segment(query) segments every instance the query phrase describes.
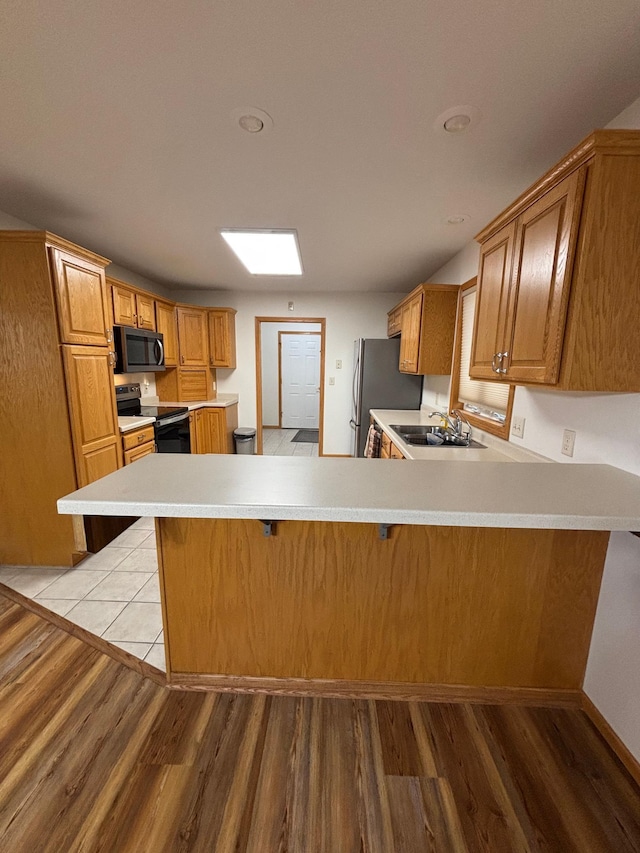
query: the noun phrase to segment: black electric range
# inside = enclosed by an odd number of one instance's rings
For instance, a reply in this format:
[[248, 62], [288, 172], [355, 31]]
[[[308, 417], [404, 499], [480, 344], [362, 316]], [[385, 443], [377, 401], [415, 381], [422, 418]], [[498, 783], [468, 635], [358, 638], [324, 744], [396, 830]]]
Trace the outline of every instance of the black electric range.
[[147, 417], [154, 418], [154, 429], [157, 453], [190, 453], [190, 439], [188, 407], [162, 406], [142, 406], [140, 401], [141, 395], [139, 382], [115, 387], [118, 416]]

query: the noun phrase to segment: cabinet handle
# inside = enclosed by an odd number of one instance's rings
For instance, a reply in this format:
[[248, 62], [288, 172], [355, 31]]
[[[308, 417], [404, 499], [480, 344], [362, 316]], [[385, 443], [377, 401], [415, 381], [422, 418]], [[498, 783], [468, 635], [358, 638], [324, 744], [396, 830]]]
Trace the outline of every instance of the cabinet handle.
[[[506, 351], [504, 352], [499, 354], [500, 358], [500, 364], [502, 365], [504, 359], [509, 357], [509, 353], [510, 352]], [[503, 375], [507, 373], [508, 367], [500, 367], [497, 372]]]
[[138, 443], [139, 443], [143, 442], [145, 437], [144, 434], [140, 434], [138, 437]]
[[181, 364], [184, 364], [185, 362], [185, 358], [182, 354], [180, 358]]
[[494, 353], [494, 354], [492, 358], [492, 362], [491, 366], [493, 372], [498, 373], [499, 371], [497, 367], [496, 366], [496, 359], [502, 354], [498, 353]]
[[136, 327], [137, 326], [138, 316], [139, 315], [135, 314], [133, 316], [133, 323]]
[[106, 339], [109, 344], [113, 342], [113, 330], [111, 329], [106, 329]]

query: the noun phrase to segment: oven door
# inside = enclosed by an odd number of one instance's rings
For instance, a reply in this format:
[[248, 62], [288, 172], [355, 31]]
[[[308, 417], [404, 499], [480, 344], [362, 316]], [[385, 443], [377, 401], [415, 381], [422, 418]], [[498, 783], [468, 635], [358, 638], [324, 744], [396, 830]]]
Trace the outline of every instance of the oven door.
[[191, 453], [190, 442], [189, 417], [187, 413], [155, 422], [155, 438], [158, 453]]

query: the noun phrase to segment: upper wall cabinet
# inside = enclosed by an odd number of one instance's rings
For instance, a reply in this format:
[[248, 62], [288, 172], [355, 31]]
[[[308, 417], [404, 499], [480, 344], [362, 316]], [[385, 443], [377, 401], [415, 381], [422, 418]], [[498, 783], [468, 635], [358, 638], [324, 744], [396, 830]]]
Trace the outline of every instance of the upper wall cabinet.
[[640, 361], [637, 354], [637, 320], [640, 312], [640, 131], [596, 131], [476, 237], [481, 244], [477, 302], [470, 372], [472, 378], [501, 380], [524, 385], [542, 385], [570, 391], [640, 391]]
[[215, 308], [208, 311], [209, 347], [210, 367], [236, 368], [236, 344], [235, 321], [236, 310], [231, 308]]
[[177, 311], [179, 352], [180, 356], [180, 365], [184, 367], [207, 367], [209, 363], [208, 340], [208, 321], [206, 309], [189, 306], [178, 306]]
[[156, 300], [155, 304], [156, 320], [156, 331], [162, 333], [163, 337], [165, 358], [165, 367], [177, 366], [179, 359], [176, 309], [175, 304], [167, 301]]
[[56, 247], [48, 246], [55, 288], [61, 337], [62, 343], [73, 344], [106, 346], [111, 340], [111, 326], [106, 297], [106, 285], [103, 265], [95, 263], [68, 251]]
[[123, 325], [136, 327], [152, 331], [156, 331], [155, 303], [152, 295], [132, 288], [123, 283], [109, 277], [107, 281], [110, 286], [113, 310], [113, 320], [115, 325]]
[[394, 337], [400, 331], [401, 337], [399, 370], [404, 373], [438, 375], [449, 374], [451, 370], [458, 292], [458, 286], [431, 284], [421, 284], [389, 312], [388, 331], [389, 337]]

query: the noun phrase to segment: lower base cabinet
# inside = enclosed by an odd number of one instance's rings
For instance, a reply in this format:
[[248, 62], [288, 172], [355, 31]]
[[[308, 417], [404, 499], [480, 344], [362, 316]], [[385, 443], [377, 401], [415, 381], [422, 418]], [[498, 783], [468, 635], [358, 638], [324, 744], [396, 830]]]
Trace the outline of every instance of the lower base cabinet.
[[191, 453], [234, 453], [234, 445], [233, 432], [238, 425], [237, 404], [227, 407], [203, 408], [192, 411], [189, 416], [190, 422]]
[[148, 455], [156, 452], [154, 426], [148, 426], [143, 428], [125, 433], [123, 437], [124, 463], [126, 465], [136, 461]]

